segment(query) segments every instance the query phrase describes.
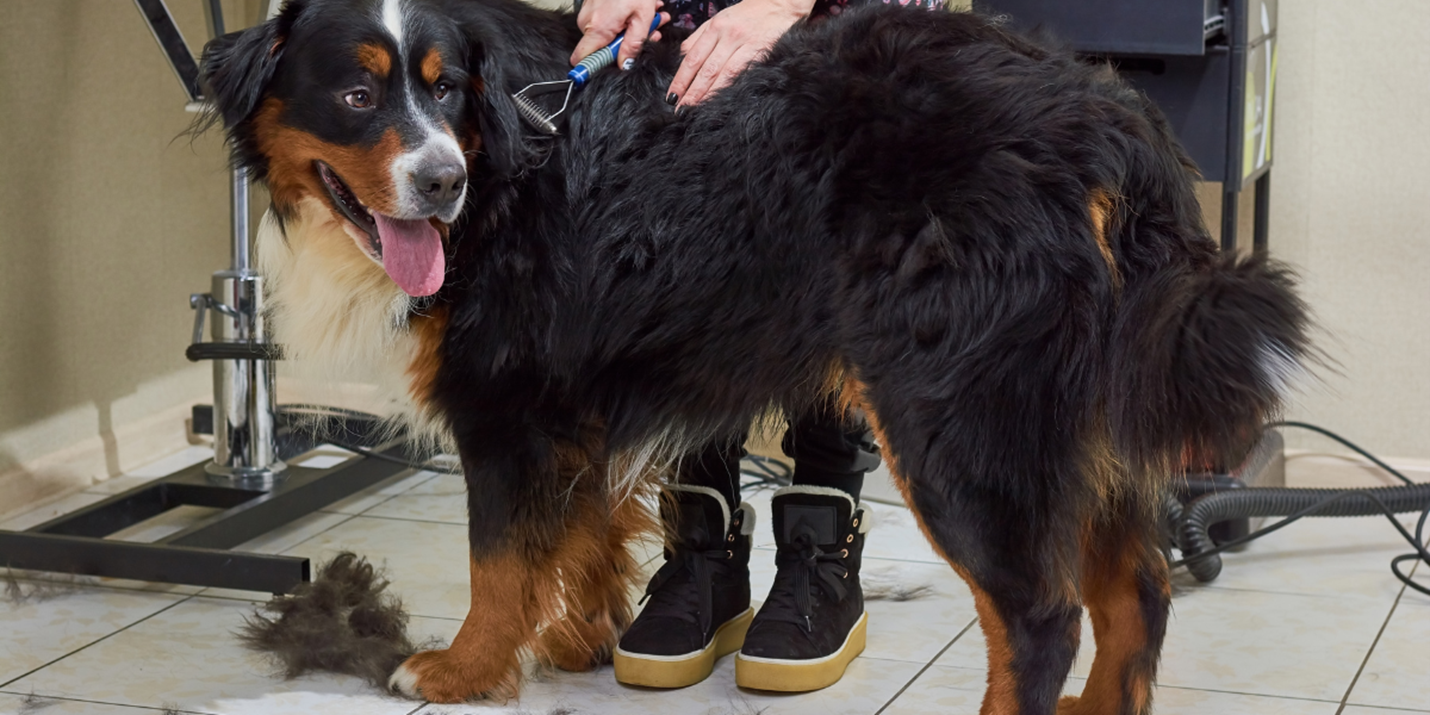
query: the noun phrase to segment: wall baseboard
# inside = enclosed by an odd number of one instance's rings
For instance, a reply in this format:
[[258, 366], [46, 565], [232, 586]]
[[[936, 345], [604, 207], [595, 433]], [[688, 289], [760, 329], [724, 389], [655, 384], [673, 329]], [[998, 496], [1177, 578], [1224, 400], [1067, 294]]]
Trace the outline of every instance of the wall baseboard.
[[0, 519], [29, 509], [45, 501], [84, 489], [178, 451], [191, 444], [188, 425], [192, 405], [200, 401], [193, 400], [161, 411], [148, 417], [115, 427], [112, 431], [90, 436], [75, 444], [44, 456], [0, 469]]

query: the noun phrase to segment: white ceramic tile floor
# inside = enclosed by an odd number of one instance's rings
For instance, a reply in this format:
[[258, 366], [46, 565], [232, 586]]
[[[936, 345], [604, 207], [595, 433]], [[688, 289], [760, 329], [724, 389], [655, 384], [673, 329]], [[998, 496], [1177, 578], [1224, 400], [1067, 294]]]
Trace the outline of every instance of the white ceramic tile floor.
[[[240, 647], [231, 634], [266, 594], [92, 579], [42, 600], [0, 603], [0, 714], [109, 715], [173, 712], [198, 713], [449, 715], [510, 712], [635, 713], [718, 715], [977, 713], [982, 697], [985, 657], [969, 591], [927, 546], [907, 509], [879, 504], [866, 550], [865, 575], [933, 586], [932, 594], [906, 602], [870, 600], [869, 647], [836, 686], [813, 694], [779, 695], [742, 691], [733, 685], [733, 662], [726, 657], [706, 682], [674, 693], [627, 688], [614, 683], [609, 667], [583, 674], [532, 672], [519, 702], [438, 707], [391, 698], [350, 677], [325, 676], [286, 681], [272, 676], [268, 664]], [[1430, 713], [1430, 599], [1402, 588], [1388, 573], [1389, 558], [1406, 550], [1383, 519], [1311, 520], [1227, 557], [1223, 575], [1211, 587], [1180, 579], [1156, 696], [1157, 713], [1384, 715], [1399, 712]], [[451, 638], [467, 610], [465, 500], [460, 479], [428, 472], [405, 473], [242, 546], [246, 550], [324, 558], [348, 548], [386, 566], [396, 592], [412, 610], [414, 637]], [[201, 446], [3, 522], [0, 528], [22, 528], [204, 458]], [[768, 491], [747, 496], [759, 513], [751, 583], [757, 598], [768, 588], [773, 572]], [[127, 538], [148, 539], [184, 520], [172, 515], [130, 531]], [[1064, 690], [1079, 693], [1089, 663], [1080, 658]], [[659, 564], [660, 545], [639, 545], [647, 572]], [[341, 449], [317, 454], [317, 458], [341, 459]], [[1326, 480], [1323, 462], [1315, 479]]]

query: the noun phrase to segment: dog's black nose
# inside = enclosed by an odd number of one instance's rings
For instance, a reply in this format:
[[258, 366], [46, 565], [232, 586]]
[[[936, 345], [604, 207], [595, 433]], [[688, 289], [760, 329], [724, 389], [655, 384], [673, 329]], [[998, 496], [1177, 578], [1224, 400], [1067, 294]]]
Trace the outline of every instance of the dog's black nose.
[[461, 164], [454, 162], [434, 162], [420, 166], [413, 176], [414, 185], [421, 197], [434, 209], [447, 206], [460, 196], [466, 180], [465, 168]]

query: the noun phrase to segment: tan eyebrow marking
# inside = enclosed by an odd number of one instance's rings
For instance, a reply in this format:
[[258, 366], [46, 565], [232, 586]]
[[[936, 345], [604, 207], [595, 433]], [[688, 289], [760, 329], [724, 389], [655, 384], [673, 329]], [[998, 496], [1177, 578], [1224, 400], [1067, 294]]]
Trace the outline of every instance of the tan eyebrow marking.
[[377, 77], [385, 79], [391, 71], [391, 56], [386, 47], [376, 43], [366, 43], [359, 46], [357, 50], [357, 59], [360, 65]]
[[429, 84], [435, 84], [442, 74], [443, 66], [442, 58], [436, 48], [430, 48], [424, 57], [420, 66], [422, 78]]

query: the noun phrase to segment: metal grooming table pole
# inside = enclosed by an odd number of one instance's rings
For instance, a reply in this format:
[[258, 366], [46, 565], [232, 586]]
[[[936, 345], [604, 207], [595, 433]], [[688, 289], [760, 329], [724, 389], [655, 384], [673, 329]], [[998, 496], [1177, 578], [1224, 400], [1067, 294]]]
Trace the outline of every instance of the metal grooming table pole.
[[[231, 180], [232, 260], [230, 268], [213, 274], [210, 293], [191, 295], [190, 302], [195, 311], [193, 342], [185, 353], [190, 360], [213, 360], [214, 402], [210, 418], [215, 446], [215, 458], [20, 532], [0, 531], [0, 565], [14, 568], [283, 593], [312, 577], [307, 558], [236, 552], [229, 549], [409, 469], [402, 464], [357, 456], [325, 470], [284, 465], [284, 460], [310, 450], [320, 442], [284, 423], [274, 406], [274, 367], [282, 351], [269, 341], [264, 322], [262, 277], [251, 268], [249, 232], [249, 179], [245, 169], [235, 169]], [[163, 0], [134, 0], [182, 85], [191, 110], [202, 111], [204, 104], [198, 66]], [[107, 539], [109, 535], [184, 504], [224, 510], [151, 544]], [[333, 424], [333, 437], [368, 445], [381, 431], [370, 419], [347, 418]], [[206, 0], [204, 7], [213, 37], [224, 33], [220, 0]], [[406, 458], [405, 439], [397, 438], [375, 448], [386, 456]], [[275, 15], [281, 0], [271, 0], [265, 16]], [[206, 316], [212, 321], [209, 341], [203, 341]], [[195, 409], [196, 432], [206, 412]]]

